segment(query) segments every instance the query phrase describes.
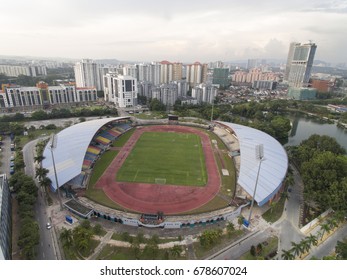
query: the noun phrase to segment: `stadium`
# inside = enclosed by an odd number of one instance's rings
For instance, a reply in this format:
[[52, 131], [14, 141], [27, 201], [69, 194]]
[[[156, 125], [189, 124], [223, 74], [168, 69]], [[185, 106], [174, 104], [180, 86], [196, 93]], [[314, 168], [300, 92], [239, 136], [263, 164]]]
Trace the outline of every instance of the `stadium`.
[[[279, 197], [288, 167], [288, 160], [285, 150], [279, 142], [267, 134], [252, 128], [231, 123], [221, 122], [207, 123], [203, 122], [162, 120], [143, 121], [132, 117], [118, 117], [99, 119], [80, 123], [64, 129], [55, 136], [55, 140], [48, 143], [43, 154], [42, 167], [49, 170], [47, 177], [50, 178], [52, 191], [56, 192], [59, 188], [66, 198], [65, 207], [75, 214], [85, 218], [93, 216], [104, 218], [112, 222], [135, 226], [170, 228], [180, 228], [204, 225], [237, 218], [241, 213], [242, 208], [249, 205], [254, 195], [254, 200], [260, 207]], [[257, 160], [255, 150], [261, 145], [264, 151], [264, 159]]]

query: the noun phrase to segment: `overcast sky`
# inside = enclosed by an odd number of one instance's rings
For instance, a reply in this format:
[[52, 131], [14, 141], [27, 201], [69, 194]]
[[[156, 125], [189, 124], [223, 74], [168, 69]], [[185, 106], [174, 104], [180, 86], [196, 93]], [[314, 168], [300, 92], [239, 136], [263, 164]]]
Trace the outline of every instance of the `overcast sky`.
[[311, 40], [318, 45], [315, 59], [319, 59], [334, 63], [347, 62], [347, 0], [210, 0], [122, 0], [1, 0], [0, 13], [0, 55], [19, 55], [78, 58], [113, 58], [121, 60], [146, 61], [164, 60], [184, 62], [192, 62], [196, 61], [207, 62], [220, 60], [225, 61], [253, 58], [272, 58], [286, 60], [290, 41], [307, 42]]

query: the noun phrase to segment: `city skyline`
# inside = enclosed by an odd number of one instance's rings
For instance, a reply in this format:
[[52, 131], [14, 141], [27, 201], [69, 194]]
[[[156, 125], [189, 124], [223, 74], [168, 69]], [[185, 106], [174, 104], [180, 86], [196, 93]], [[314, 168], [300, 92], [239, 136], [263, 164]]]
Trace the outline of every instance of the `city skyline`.
[[347, 39], [342, 35], [347, 22], [347, 2], [339, 0], [335, 1], [312, 0], [303, 2], [296, 0], [284, 3], [273, 0], [266, 1], [261, 4], [254, 0], [241, 4], [235, 1], [184, 1], [178, 0], [168, 4], [161, 1], [113, 1], [109, 0], [84, 2], [80, 0], [72, 1], [13, 0], [2, 3], [0, 14], [0, 24], [4, 27], [0, 31], [4, 43], [0, 45], [0, 55], [17, 56], [62, 57], [77, 59], [85, 58], [100, 59], [115, 59], [135, 61], [167, 60], [171, 61], [190, 62], [199, 61], [203, 62], [220, 60], [224, 61], [243, 60], [253, 58], [278, 59], [286, 60], [290, 43], [296, 41], [305, 43], [311, 40], [319, 46], [315, 59], [333, 63], [347, 62]]

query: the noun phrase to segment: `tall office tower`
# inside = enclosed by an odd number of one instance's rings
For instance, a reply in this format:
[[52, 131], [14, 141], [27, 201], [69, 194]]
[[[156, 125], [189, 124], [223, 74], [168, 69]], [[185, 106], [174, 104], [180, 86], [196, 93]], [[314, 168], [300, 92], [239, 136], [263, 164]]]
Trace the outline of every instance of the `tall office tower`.
[[137, 105], [137, 94], [138, 90], [137, 83], [137, 79], [130, 76], [115, 74], [117, 73], [109, 73], [104, 76], [104, 87], [105, 101], [112, 102], [118, 107], [122, 108], [131, 107]]
[[194, 64], [188, 65], [186, 67], [186, 78], [189, 85], [190, 86], [192, 87], [198, 84], [206, 82], [207, 76], [208, 65], [206, 64], [202, 64], [199, 62], [195, 62]]
[[214, 84], [218, 84], [222, 87], [228, 87], [226, 86], [230, 85], [229, 74], [229, 69], [227, 68], [214, 68], [213, 71], [213, 78], [212, 83]]
[[12, 234], [11, 236], [12, 230], [11, 225], [12, 220], [11, 201], [11, 196], [6, 176], [6, 174], [1, 174], [0, 177], [0, 260], [11, 260]]
[[98, 91], [99, 90], [102, 90], [102, 83], [100, 75], [99, 66], [93, 61], [89, 59], [82, 59], [82, 61], [76, 63], [74, 67], [75, 76], [76, 84], [77, 87], [96, 87]]
[[295, 42], [291, 42], [290, 45], [287, 59], [286, 68], [284, 76], [284, 80], [287, 81], [288, 81], [289, 74], [291, 66], [291, 65], [293, 58], [295, 47], [296, 45], [300, 45], [300, 43]]
[[[292, 43], [290, 46], [287, 62], [286, 71], [287, 76], [288, 76], [287, 80], [290, 87], [307, 87], [308, 85], [312, 67], [317, 45], [313, 43], [299, 44], [301, 43]], [[289, 64], [288, 75], [287, 72], [287, 68]]]

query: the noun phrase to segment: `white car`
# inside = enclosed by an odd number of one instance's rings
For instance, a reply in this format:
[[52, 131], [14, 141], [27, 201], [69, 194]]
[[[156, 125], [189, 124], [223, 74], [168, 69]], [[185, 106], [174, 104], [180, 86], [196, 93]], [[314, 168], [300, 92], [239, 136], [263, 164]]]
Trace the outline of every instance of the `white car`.
[[48, 222], [46, 225], [47, 230], [48, 229], [51, 229], [52, 227], [50, 223]]

